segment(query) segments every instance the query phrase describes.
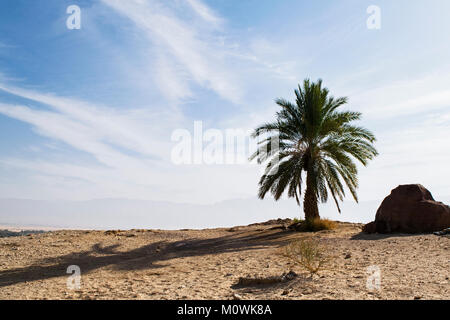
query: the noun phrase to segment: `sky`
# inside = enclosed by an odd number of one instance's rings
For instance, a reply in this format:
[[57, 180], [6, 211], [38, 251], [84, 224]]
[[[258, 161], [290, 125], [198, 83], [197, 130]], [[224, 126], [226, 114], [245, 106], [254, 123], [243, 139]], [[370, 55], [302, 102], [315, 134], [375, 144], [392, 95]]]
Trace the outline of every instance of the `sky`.
[[[273, 100], [279, 97], [293, 100], [293, 91], [304, 78], [321, 79], [334, 96], [347, 96], [350, 102], [345, 108], [364, 113], [361, 124], [375, 133], [380, 155], [366, 167], [359, 168], [359, 197], [361, 201], [380, 201], [399, 184], [420, 183], [427, 187], [437, 199], [449, 196], [450, 78], [450, 4], [447, 0], [387, 1], [344, 0], [340, 1], [258, 0], [49, 0], [45, 1], [2, 0], [0, 6], [0, 198], [65, 201], [86, 201], [96, 199], [128, 199], [209, 205], [235, 199], [255, 198], [261, 167], [249, 162], [218, 164], [197, 163], [178, 164], [173, 161], [173, 152], [177, 145], [174, 132], [189, 132], [194, 136], [195, 123], [201, 123], [203, 131], [225, 133], [231, 129], [247, 131], [273, 118], [277, 108]], [[71, 16], [66, 9], [73, 4], [80, 8], [80, 29], [69, 29], [66, 22]], [[373, 5], [379, 7], [380, 29], [368, 28], [367, 22], [373, 13], [366, 10]], [[341, 221], [350, 219], [344, 212]]]

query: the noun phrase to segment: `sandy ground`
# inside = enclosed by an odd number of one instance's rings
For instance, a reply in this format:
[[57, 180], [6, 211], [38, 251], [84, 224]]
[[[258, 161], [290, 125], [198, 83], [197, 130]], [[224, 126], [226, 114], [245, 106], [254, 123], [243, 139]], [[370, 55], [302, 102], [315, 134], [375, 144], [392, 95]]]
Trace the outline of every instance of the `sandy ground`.
[[[233, 299], [237, 295], [243, 299], [450, 299], [450, 238], [431, 235], [366, 235], [360, 233], [361, 224], [339, 223], [339, 229], [308, 234], [279, 229], [275, 223], [223, 229], [167, 231], [154, 230], [106, 231], [57, 231], [44, 234], [0, 239], [0, 299]], [[333, 257], [324, 271], [311, 278], [305, 270], [281, 254], [284, 246], [293, 240], [312, 236], [319, 240]], [[236, 286], [240, 277], [263, 277], [278, 276], [291, 270], [295, 271], [299, 276], [291, 281], [284, 283], [249, 286]], [[69, 276], [66, 272], [69, 265], [79, 265], [81, 272], [81, 289], [71, 290], [66, 286]], [[366, 285], [369, 275], [367, 268], [374, 265], [380, 267], [380, 289], [369, 290]]]

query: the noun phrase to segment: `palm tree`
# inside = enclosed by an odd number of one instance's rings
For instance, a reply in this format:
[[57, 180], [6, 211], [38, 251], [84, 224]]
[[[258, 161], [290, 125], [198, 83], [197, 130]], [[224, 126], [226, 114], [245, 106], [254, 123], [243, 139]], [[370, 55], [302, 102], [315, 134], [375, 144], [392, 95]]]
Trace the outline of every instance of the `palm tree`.
[[299, 85], [295, 91], [296, 99], [295, 104], [283, 99], [277, 99], [276, 102], [282, 109], [276, 113], [276, 121], [264, 124], [254, 130], [253, 137], [262, 139], [258, 144], [258, 150], [251, 156], [249, 160], [257, 159], [259, 164], [268, 161], [265, 171], [259, 182], [259, 198], [263, 199], [269, 190], [277, 201], [286, 190], [289, 197], [295, 197], [299, 206], [302, 190], [303, 170], [306, 174], [306, 189], [303, 201], [303, 208], [306, 220], [320, 218], [318, 208], [318, 201], [327, 202], [330, 193], [333, 198], [340, 213], [339, 201], [345, 197], [344, 182], [354, 199], [358, 202], [356, 191], [358, 187], [357, 168], [354, 162], [355, 158], [366, 167], [368, 160], [373, 159], [378, 153], [374, 147], [375, 137], [370, 131], [362, 127], [352, 125], [352, 122], [361, 118], [361, 113], [348, 111], [337, 111], [339, 107], [347, 103], [347, 97], [335, 98], [329, 95], [329, 89], [322, 87], [322, 79], [315, 83], [304, 79], [303, 88]]

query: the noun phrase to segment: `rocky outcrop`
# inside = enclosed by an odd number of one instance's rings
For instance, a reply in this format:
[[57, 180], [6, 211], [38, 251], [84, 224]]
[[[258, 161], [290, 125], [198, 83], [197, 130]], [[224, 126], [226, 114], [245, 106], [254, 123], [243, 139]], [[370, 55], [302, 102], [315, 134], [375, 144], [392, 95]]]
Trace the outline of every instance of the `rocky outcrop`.
[[423, 233], [439, 231], [450, 227], [450, 207], [440, 202], [435, 201], [430, 193], [426, 188], [419, 184], [401, 185], [394, 189], [389, 196], [385, 198], [376, 213], [375, 221], [368, 224], [362, 230], [368, 233], [393, 233], [397, 232], [406, 233]]

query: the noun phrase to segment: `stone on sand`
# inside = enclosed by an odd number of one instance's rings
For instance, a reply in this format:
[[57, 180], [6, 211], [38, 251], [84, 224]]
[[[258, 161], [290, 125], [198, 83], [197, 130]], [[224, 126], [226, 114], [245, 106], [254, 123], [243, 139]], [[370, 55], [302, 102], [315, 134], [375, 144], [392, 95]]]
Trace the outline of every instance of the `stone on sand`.
[[419, 184], [414, 184], [410, 185], [401, 185], [391, 191], [391, 194], [384, 199], [377, 211], [375, 221], [364, 226], [363, 231], [367, 233], [393, 233], [397, 232], [406, 233], [423, 233], [440, 231], [450, 227], [450, 207], [441, 202], [435, 201], [430, 192], [426, 188]]

